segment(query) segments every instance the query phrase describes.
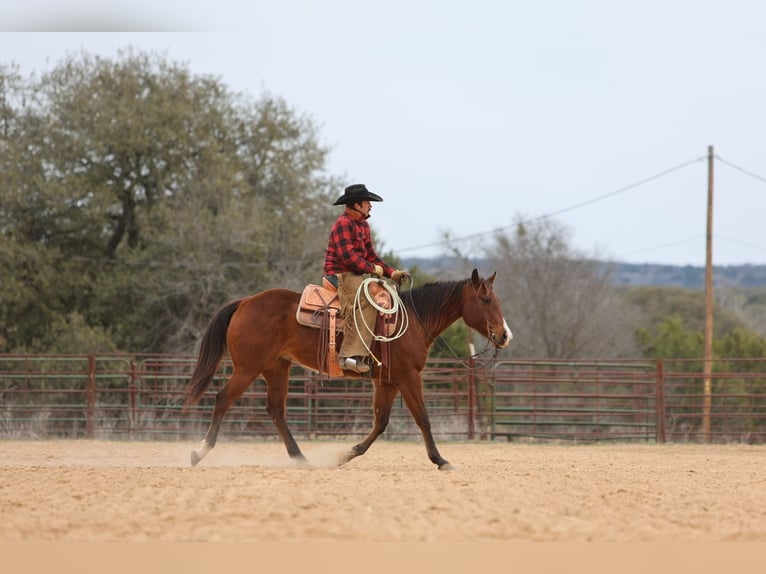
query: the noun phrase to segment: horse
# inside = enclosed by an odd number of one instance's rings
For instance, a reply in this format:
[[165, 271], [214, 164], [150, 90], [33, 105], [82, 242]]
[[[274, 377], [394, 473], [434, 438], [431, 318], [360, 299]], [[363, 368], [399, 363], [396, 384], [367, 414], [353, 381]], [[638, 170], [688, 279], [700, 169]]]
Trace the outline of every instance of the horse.
[[[225, 352], [229, 354], [233, 367], [232, 375], [217, 394], [209, 428], [199, 448], [191, 452], [191, 463], [194, 467], [215, 446], [220, 426], [226, 412], [258, 376], [263, 376], [267, 385], [267, 410], [291, 458], [302, 463], [307, 463], [287, 424], [285, 416], [290, 368], [296, 362], [312, 370], [321, 371], [317, 352], [320, 341], [320, 330], [297, 323], [296, 316], [300, 293], [282, 288], [273, 288], [226, 304], [211, 319], [201, 340], [197, 363], [187, 387], [185, 406], [197, 404], [214, 378]], [[500, 302], [493, 289], [496, 273], [485, 279], [474, 269], [470, 278], [463, 280], [434, 282], [404, 291], [403, 303], [410, 318], [409, 326], [403, 335], [389, 343], [387, 364], [374, 365], [369, 374], [374, 381], [373, 402], [374, 423], [370, 434], [339, 460], [341, 465], [365, 453], [387, 427], [394, 399], [400, 392], [423, 437], [429, 459], [441, 470], [452, 470], [451, 464], [438, 453], [423, 395], [421, 372], [425, 366], [429, 349], [438, 336], [455, 321], [462, 318], [467, 325], [485, 337], [497, 351], [510, 345], [512, 334], [502, 312]], [[359, 373], [343, 370], [343, 377], [360, 378]]]

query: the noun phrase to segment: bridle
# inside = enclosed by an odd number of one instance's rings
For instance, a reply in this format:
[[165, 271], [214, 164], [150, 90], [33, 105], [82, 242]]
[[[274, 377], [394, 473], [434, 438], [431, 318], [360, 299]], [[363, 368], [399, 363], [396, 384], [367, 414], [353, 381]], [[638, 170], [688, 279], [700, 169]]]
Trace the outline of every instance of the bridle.
[[[482, 369], [495, 360], [501, 348], [493, 343], [497, 338], [494, 332], [490, 327], [490, 322], [485, 313], [481, 307], [481, 302], [479, 302], [479, 309], [486, 323], [488, 337], [485, 337], [485, 346], [483, 350], [471, 354], [464, 357], [460, 357], [443, 336], [439, 335], [435, 337], [428, 331], [426, 331], [431, 343], [435, 343], [437, 339], [464, 368], [477, 370]], [[418, 311], [411, 294], [412, 286], [412, 278], [409, 276], [410, 286], [409, 293], [410, 305], [417, 319], [421, 326], [425, 326], [424, 322]], [[490, 345], [491, 343], [494, 351], [491, 358], [484, 363], [480, 364], [471, 364], [468, 362], [490, 351]]]
[[[488, 343], [491, 342], [495, 347], [496, 352], [495, 355], [499, 352], [500, 345], [507, 335], [507, 329], [504, 323], [502, 337], [498, 337], [491, 325], [492, 323], [489, 319], [484, 309], [484, 301], [479, 300], [479, 310], [486, 323], [487, 339]], [[492, 290], [486, 286], [486, 283], [482, 283], [482, 287], [486, 289], [490, 294]], [[477, 292], [477, 298], [480, 299], [481, 297]]]

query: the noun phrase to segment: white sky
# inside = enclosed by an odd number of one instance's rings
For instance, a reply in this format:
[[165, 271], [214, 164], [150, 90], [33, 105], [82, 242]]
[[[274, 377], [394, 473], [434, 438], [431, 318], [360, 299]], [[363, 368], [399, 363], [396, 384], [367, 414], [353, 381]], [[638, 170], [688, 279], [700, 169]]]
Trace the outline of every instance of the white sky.
[[[128, 46], [187, 63], [193, 72], [217, 76], [232, 89], [257, 96], [265, 91], [283, 97], [296, 111], [310, 115], [319, 125], [324, 143], [333, 147], [329, 170], [351, 182], [362, 182], [386, 200], [374, 206], [372, 223], [379, 248], [405, 256], [436, 256], [443, 231], [461, 238], [510, 226], [517, 215], [527, 219], [555, 213], [554, 219], [570, 229], [572, 244], [582, 252], [620, 261], [704, 265], [708, 145], [725, 161], [715, 161], [714, 264], [766, 264], [766, 97], [766, 3], [756, 0], [630, 0], [440, 1], [394, 0], [376, 3], [337, 0], [203, 1], [197, 0], [135, 1], [128, 7], [110, 7], [101, 1], [26, 1], [4, 7], [0, 31], [0, 63], [17, 62], [25, 74], [47, 70], [73, 51], [110, 56]], [[692, 163], [629, 190], [612, 193], [696, 159]]]

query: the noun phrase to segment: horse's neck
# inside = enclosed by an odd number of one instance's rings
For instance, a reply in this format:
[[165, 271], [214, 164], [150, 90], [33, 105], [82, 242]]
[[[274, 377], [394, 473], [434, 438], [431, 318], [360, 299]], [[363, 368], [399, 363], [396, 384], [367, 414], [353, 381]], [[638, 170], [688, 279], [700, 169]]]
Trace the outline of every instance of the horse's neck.
[[461, 317], [461, 309], [459, 308], [454, 310], [450, 309], [450, 313], [442, 314], [434, 318], [428, 328], [432, 338], [436, 338], [458, 319]]
[[449, 301], [442, 305], [438, 312], [432, 313], [425, 317], [419, 317], [422, 325], [430, 339], [429, 344], [442, 334], [445, 330], [462, 316], [462, 299], [456, 299], [453, 301]]
[[463, 315], [463, 308], [464, 292], [466, 281], [456, 282], [431, 283], [417, 288], [410, 292], [410, 297], [404, 300], [409, 312], [416, 317], [423, 330], [429, 346], [433, 343], [435, 339], [453, 323]]

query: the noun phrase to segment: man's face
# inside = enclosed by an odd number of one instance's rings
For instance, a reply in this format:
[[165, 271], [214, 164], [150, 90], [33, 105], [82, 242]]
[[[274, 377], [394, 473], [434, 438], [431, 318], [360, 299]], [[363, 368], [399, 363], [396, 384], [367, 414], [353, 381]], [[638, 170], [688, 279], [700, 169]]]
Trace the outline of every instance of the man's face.
[[362, 202], [357, 204], [358, 206], [359, 211], [365, 215], [366, 216], [370, 214], [371, 209], [372, 205], [370, 201], [364, 201]]

